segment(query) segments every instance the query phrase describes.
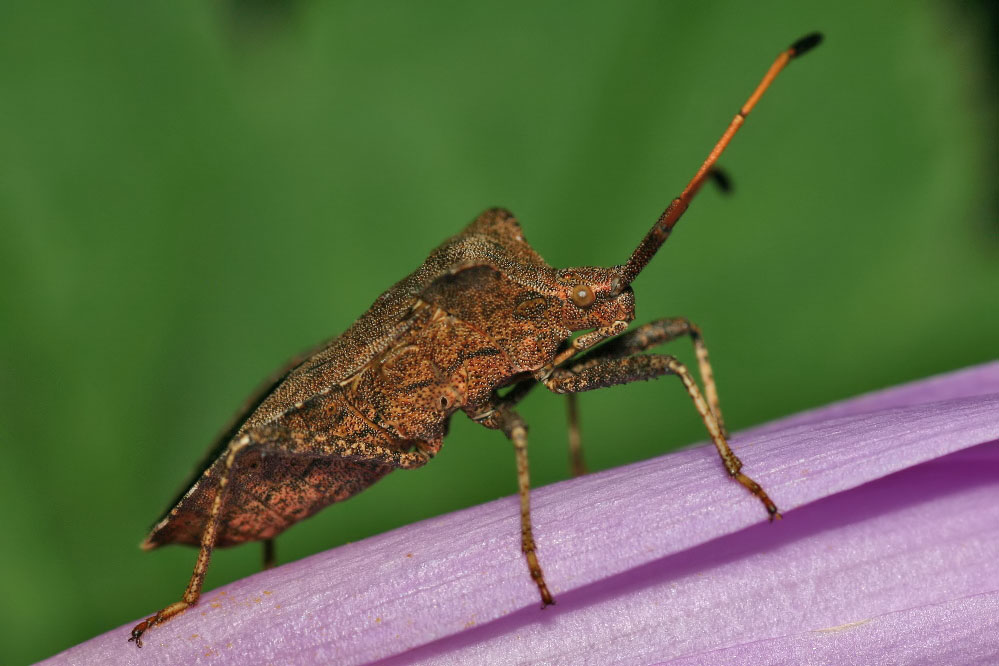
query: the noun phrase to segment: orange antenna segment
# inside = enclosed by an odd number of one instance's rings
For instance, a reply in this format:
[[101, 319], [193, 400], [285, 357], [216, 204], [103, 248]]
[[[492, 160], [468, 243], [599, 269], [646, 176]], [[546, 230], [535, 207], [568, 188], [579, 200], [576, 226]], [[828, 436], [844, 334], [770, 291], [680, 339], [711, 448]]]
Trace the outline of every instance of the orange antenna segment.
[[779, 55], [756, 88], [732, 120], [699, 169], [680, 195], [673, 200], [635, 250], [625, 265], [621, 267], [621, 274], [618, 289], [622, 289], [631, 283], [649, 262], [668, 237], [698, 191], [710, 175], [718, 159], [766, 90], [791, 60], [805, 53], [821, 43], [823, 36], [816, 31], [800, 39]]

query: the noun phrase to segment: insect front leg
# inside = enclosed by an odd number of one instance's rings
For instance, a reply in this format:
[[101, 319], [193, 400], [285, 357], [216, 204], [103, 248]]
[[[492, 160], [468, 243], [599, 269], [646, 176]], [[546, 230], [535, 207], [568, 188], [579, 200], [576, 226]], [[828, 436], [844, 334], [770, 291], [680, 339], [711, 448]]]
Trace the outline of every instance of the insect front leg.
[[688, 369], [678, 359], [667, 355], [651, 354], [617, 358], [597, 358], [584, 359], [568, 367], [556, 370], [544, 383], [551, 391], [558, 393], [574, 393], [655, 378], [665, 375], [674, 375], [680, 378], [700, 415], [728, 473], [762, 502], [772, 520], [780, 517], [777, 507], [759, 484], [741, 472], [742, 463], [732, 451], [720, 426]]
[[709, 359], [708, 351], [700, 329], [697, 325], [683, 317], [672, 317], [655, 320], [614, 338], [601, 346], [575, 359], [576, 364], [596, 358], [623, 358], [642, 352], [685, 336], [689, 336], [693, 344], [698, 365], [699, 374], [704, 385], [704, 392], [709, 407], [724, 436], [728, 437], [721, 410], [718, 393]]
[[516, 459], [519, 495], [520, 499], [522, 550], [525, 556], [530, 574], [537, 586], [542, 600], [542, 608], [555, 603], [546, 583], [537, 556], [530, 512], [530, 484], [527, 448], [527, 426], [519, 415], [507, 403], [502, 403], [491, 411], [488, 417], [479, 421], [488, 427], [502, 430], [514, 445]]
[[[624, 333], [576, 359], [576, 363], [595, 358], [621, 358], [633, 355], [684, 336], [689, 336], [693, 342], [699, 371], [708, 405], [724, 437], [728, 439], [728, 433], [724, 423], [717, 390], [706, 346], [699, 328], [687, 319], [676, 317], [656, 320]], [[571, 474], [576, 477], [586, 474], [585, 461], [583, 457], [576, 393], [569, 393], [567, 397], [569, 457]]]

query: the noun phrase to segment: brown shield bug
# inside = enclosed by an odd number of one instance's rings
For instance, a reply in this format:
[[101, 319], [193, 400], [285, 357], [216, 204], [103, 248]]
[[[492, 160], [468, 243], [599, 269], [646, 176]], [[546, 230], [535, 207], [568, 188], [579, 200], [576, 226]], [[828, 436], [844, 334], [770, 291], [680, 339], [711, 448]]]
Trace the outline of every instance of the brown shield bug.
[[[418, 269], [385, 292], [345, 333], [282, 368], [250, 401], [214, 445], [186, 489], [156, 524], [142, 545], [145, 550], [176, 542], [200, 547], [197, 562], [183, 597], [135, 626], [129, 639], [141, 647], [143, 633], [197, 603], [213, 548], [264, 540], [266, 562], [273, 560], [272, 539], [288, 527], [332, 503], [347, 499], [395, 469], [415, 469], [425, 464], [440, 450], [451, 416], [459, 410], [486, 427], [501, 430], [514, 444], [519, 485], [522, 549], [544, 606], [553, 603], [536, 554], [531, 528], [526, 426], [516, 411], [517, 402], [538, 384], [570, 398], [570, 442], [576, 471], [581, 471], [573, 393], [669, 375], [678, 376], [700, 415], [729, 475], [761, 501], [771, 519], [780, 517], [776, 505], [756, 482], [741, 472], [741, 462], [730, 449], [706, 348], [699, 329], [685, 318], [660, 319], [625, 332], [635, 313], [631, 283], [654, 256], [716, 165], [717, 159], [772, 81], [791, 60], [819, 44], [822, 36], [813, 32], [781, 53], [686, 187], [670, 204], [622, 266], [553, 269], [528, 245], [514, 216], [502, 209], [490, 209], [436, 249]], [[678, 337], [689, 337], [694, 344], [703, 393], [687, 368], [671, 355], [641, 353]]]

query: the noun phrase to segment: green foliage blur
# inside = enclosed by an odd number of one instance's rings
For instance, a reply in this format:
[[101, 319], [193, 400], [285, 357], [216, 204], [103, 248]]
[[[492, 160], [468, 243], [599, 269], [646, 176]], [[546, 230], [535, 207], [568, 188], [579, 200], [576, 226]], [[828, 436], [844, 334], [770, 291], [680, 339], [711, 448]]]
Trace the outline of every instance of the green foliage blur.
[[[670, 315], [687, 315], [705, 330], [728, 422], [734, 430], [862, 392], [994, 359], [999, 331], [999, 232], [996, 202], [996, 98], [989, 25], [974, 4], [844, 2], [819, 10], [806, 3], [471, 3], [173, 2], [2, 3], [0, 14], [0, 488], [3, 533], [0, 663], [31, 662], [147, 614], [180, 597], [196, 552], [176, 547], [143, 554], [136, 545], [229, 416], [258, 382], [290, 356], [345, 329], [386, 288], [417, 266], [430, 250], [490, 205], [515, 211], [533, 245], [553, 266], [620, 264], [692, 173], [777, 53], [805, 32], [821, 29], [828, 41], [783, 73], [721, 160], [736, 185], [731, 197], [706, 187], [657, 258], [636, 283], [639, 322]], [[457, 416], [442, 454], [422, 471], [394, 473], [369, 491], [289, 530], [278, 542], [279, 559], [288, 561], [418, 520], [516, 492], [513, 454], [505, 438]], [[667, 379], [581, 395], [587, 463], [596, 470], [644, 459], [706, 438], [680, 383]], [[564, 399], [537, 390], [522, 407], [531, 428], [533, 483], [538, 486], [567, 478]], [[256, 571], [261, 549], [253, 545], [217, 552], [206, 590]], [[669, 349], [691, 360], [690, 344], [680, 340]], [[518, 516], [510, 515], [509, 539], [518, 539]]]

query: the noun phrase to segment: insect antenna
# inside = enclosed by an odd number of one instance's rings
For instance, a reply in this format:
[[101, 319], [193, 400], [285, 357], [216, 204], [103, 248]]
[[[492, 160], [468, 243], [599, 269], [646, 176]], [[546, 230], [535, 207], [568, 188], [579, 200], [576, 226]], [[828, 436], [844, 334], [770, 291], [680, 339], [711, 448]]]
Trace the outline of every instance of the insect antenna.
[[727, 195], [731, 194], [734, 188], [730, 175], [723, 169], [716, 164], [712, 168], [709, 173], [709, 178], [714, 182], [718, 189], [723, 195]]
[[697, 172], [679, 196], [674, 198], [634, 251], [626, 264], [621, 266], [618, 281], [615, 286], [618, 292], [630, 284], [645, 267], [665, 241], [705, 181], [711, 178], [724, 187], [724, 178], [716, 168], [716, 162], [769, 86], [790, 61], [819, 45], [823, 38], [820, 33], [814, 32], [803, 37], [795, 42], [778, 56], [756, 88], [734, 117]]

